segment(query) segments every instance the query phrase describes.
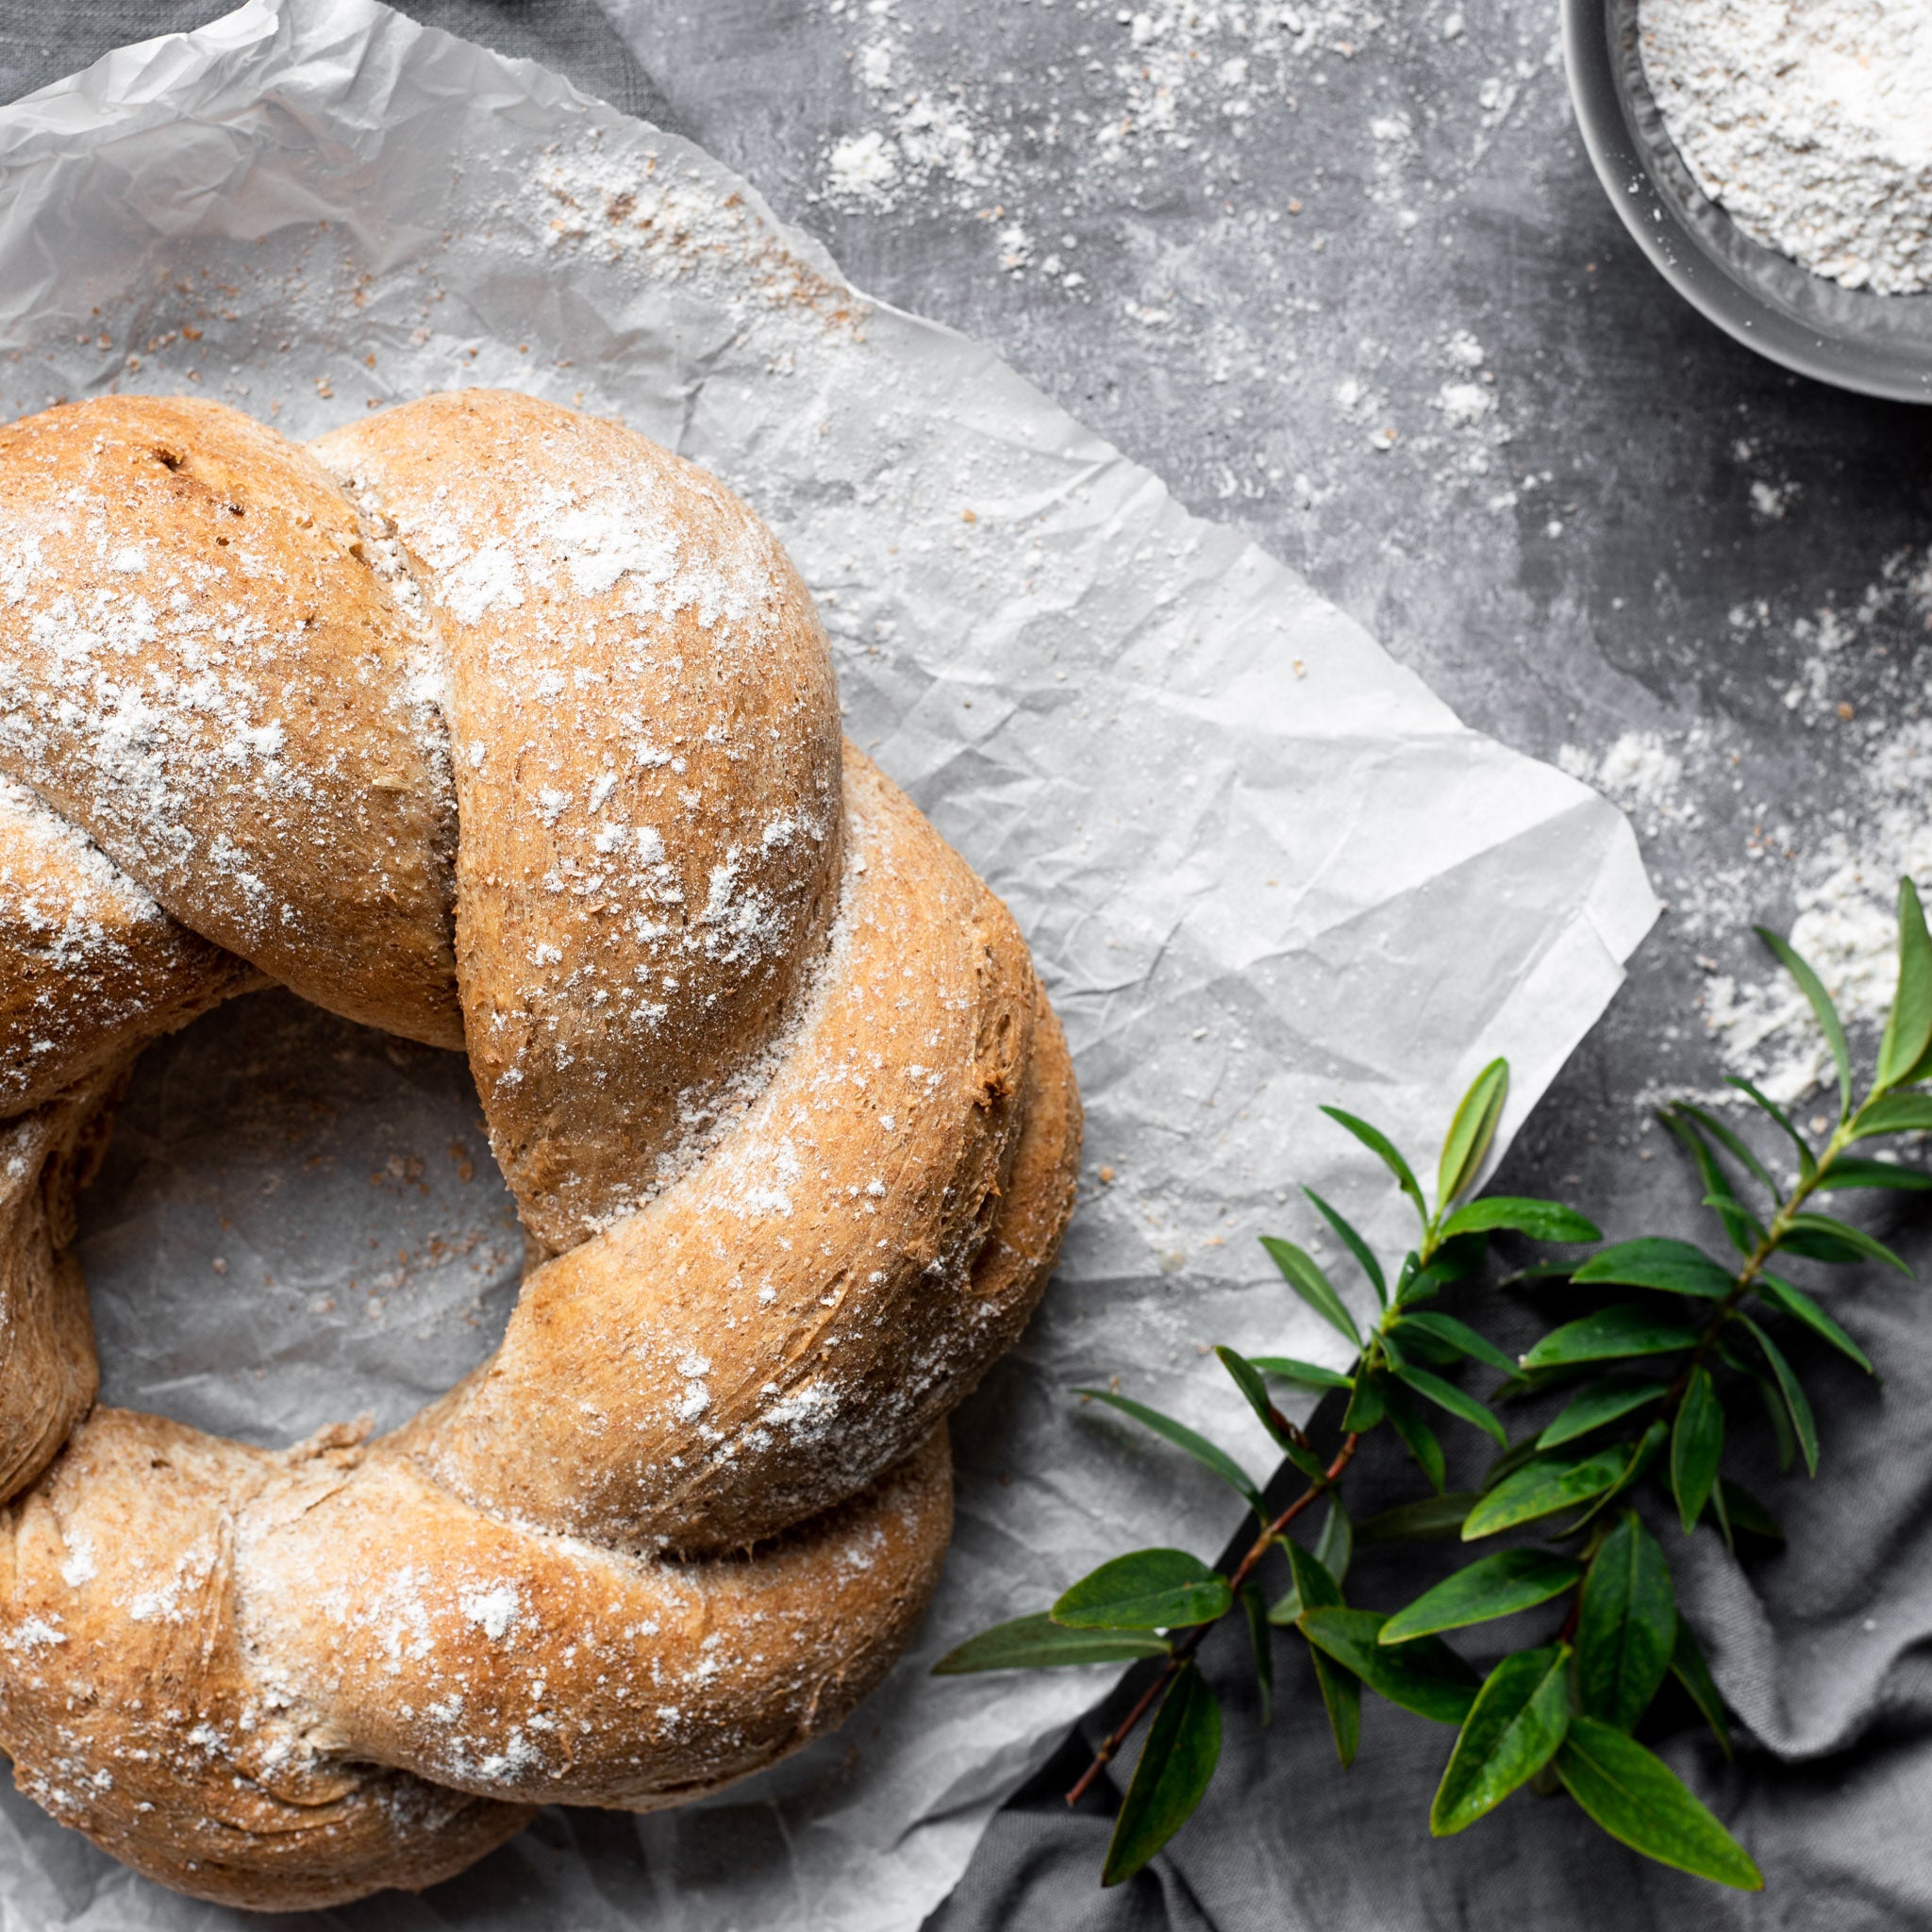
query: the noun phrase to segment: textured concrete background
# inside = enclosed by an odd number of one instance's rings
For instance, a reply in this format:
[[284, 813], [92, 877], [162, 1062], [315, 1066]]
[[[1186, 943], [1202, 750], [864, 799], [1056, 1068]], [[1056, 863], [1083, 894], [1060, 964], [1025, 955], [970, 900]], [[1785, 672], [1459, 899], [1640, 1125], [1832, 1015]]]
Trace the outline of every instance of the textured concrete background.
[[[1523, 749], [1595, 774], [1607, 749], [1670, 912], [1638, 957], [1629, 986], [1532, 1121], [1501, 1180], [1507, 1191], [1565, 1193], [1615, 1233], [1688, 1228], [1696, 1194], [1643, 1109], [1657, 1086], [1713, 1086], [1724, 1041], [1705, 1027], [1721, 977], [1766, 978], [1746, 916], [1784, 927], [1833, 852], [1895, 851], [1919, 785], [1880, 840], [1870, 773], [1920, 714], [1932, 601], [1928, 413], [1827, 391], [1763, 364], [1682, 307], [1626, 242], [1574, 135], [1558, 57], [1556, 1], [1244, 4], [1193, 0], [603, 0], [609, 21], [565, 0], [407, 0], [406, 12], [567, 70], [581, 85], [696, 139], [824, 242], [860, 287], [975, 336], [1164, 479], [1193, 510], [1237, 524], [1353, 613], [1473, 723]], [[949, 1932], [1006, 1923], [1091, 1926], [1461, 1924], [1493, 1907], [1533, 1923], [1669, 1924], [1738, 1911], [1536, 1808], [1514, 1807], [1451, 1850], [1417, 1846], [1441, 1741], [1374, 1725], [1341, 1810], [1337, 1776], [1287, 1719], [1264, 1739], [1237, 1719], [1223, 1780], [1174, 1861], [1106, 1900], [1091, 1888], [1105, 1821], [1056, 1818], [1051, 1777], [1000, 1822], [941, 1923]], [[218, 7], [117, 3], [75, 10], [10, 4], [0, 18], [0, 96], [41, 84], [117, 42], [215, 13]], [[1861, 1787], [1925, 1788], [1916, 1731], [1828, 1774], [1778, 1774], [1792, 1803], [1847, 1793], [1846, 1831], [1880, 1829]], [[1801, 1885], [1740, 1924], [1899, 1924], [1897, 1897], [1838, 1905]], [[1359, 1859], [1415, 1875], [1329, 1884], [1341, 1839]], [[1291, 1819], [1321, 1813], [1333, 1856], [1297, 1854]], [[1869, 1405], [1825, 1425], [1850, 1456], [1876, 1415]], [[1851, 1392], [1821, 1375], [1821, 1407]], [[1348, 1821], [1381, 1816], [1374, 1842]]]
[[[1791, 625], [1857, 608], [1901, 551], [1923, 557], [1932, 527], [1926, 412], [1828, 391], [1763, 363], [1683, 307], [1625, 241], [1570, 120], [1554, 5], [1257, 6], [941, 0], [710, 0], [702, 7], [644, 0], [625, 22], [675, 125], [748, 175], [784, 214], [821, 235], [858, 285], [986, 341], [1058, 401], [1159, 474], [1193, 510], [1237, 524], [1353, 613], [1474, 724], [1537, 756], [1604, 752], [1628, 730], [1657, 732], [1685, 771], [1645, 852], [1666, 900], [1714, 873], [1751, 872], [1739, 901], [1774, 924], [1790, 921], [1794, 858], [1820, 836], [1868, 741], [1917, 698], [1925, 609], [1902, 596], [1797, 708], [1785, 702], [1818, 650]], [[1711, 1085], [1719, 1068], [1694, 1018], [1707, 958], [1757, 972], [1749, 936], [1699, 930], [1687, 943], [1668, 917], [1638, 959], [1631, 986], [1546, 1108], [1517, 1164], [1579, 1174], [1589, 1198], [1607, 1205], [1628, 1181], [1598, 1150], [1636, 1129], [1635, 1094], [1664, 1077]], [[880, 207], [832, 192], [836, 143], [872, 133], [939, 161], [902, 167]], [[1442, 406], [1445, 383], [1491, 399], [1474, 424]]]

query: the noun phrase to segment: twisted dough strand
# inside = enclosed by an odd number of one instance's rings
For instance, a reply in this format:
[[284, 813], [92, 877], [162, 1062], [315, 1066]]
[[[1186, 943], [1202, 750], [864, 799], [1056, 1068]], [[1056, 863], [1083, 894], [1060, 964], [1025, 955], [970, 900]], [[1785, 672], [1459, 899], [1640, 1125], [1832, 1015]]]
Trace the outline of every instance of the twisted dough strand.
[[[1063, 1040], [1009, 916], [901, 795], [840, 737], [828, 654], [808, 598], [768, 532], [720, 484], [625, 430], [527, 399], [477, 391], [388, 410], [302, 452], [218, 405], [113, 398], [55, 410], [0, 434], [0, 1735], [24, 1789], [142, 1872], [218, 1901], [290, 1909], [434, 1880], [479, 1856], [550, 1799], [646, 1808], [715, 1790], [833, 1726], [892, 1662], [930, 1594], [951, 1525], [944, 1417], [1020, 1330], [1044, 1282], [1071, 1206], [1080, 1118]], [[139, 1044], [267, 975], [335, 1009], [432, 1041], [466, 1038], [498, 1157], [535, 1240], [534, 1266], [498, 1355], [402, 1431], [372, 1443], [344, 1429], [274, 1454], [90, 1403], [94, 1369], [67, 1206], [123, 1068]]]

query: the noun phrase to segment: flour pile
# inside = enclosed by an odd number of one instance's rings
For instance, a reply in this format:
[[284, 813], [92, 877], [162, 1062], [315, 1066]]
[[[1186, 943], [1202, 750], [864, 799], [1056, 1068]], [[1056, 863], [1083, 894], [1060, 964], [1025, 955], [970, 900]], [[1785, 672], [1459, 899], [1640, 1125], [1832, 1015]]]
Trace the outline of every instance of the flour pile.
[[1641, 0], [1639, 39], [1645, 75], [1672, 138], [1704, 192], [1724, 205], [1746, 234], [1842, 286], [1890, 294], [1932, 290], [1932, 8], [1923, 0]]

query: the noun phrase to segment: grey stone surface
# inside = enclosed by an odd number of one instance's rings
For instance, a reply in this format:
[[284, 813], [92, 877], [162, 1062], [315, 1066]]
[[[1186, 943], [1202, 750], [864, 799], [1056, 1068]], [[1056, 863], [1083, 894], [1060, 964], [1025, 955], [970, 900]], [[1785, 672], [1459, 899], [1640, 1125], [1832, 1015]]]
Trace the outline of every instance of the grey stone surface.
[[[919, 1], [683, 6], [610, 1], [680, 128], [746, 174], [784, 213], [820, 234], [859, 285], [979, 338], [1163, 477], [1196, 510], [1237, 523], [1355, 614], [1473, 722], [1527, 751], [1593, 766], [1629, 732], [1651, 784], [1630, 800], [1668, 914], [1635, 963], [1629, 986], [1532, 1121], [1499, 1184], [1578, 1200], [1612, 1233], [1693, 1228], [1696, 1191], [1649, 1123], [1645, 1098], [1659, 1086], [1713, 1088], [1725, 1062], [1700, 1012], [1719, 974], [1765, 978], [1749, 918], [1786, 926], [1840, 838], [1853, 855], [1897, 847], [1872, 830], [1871, 764], [1918, 715], [1932, 488], [1925, 412], [1834, 392], [1764, 364], [1679, 305], [1627, 242], [1572, 127], [1551, 4], [1470, 8], [1454, 34], [1446, 0], [1400, 8]], [[1767, 1483], [1821, 1565], [1862, 1580], [1835, 1593], [1805, 1564], [1759, 1563], [1749, 1582], [1680, 1564], [1686, 1598], [1735, 1630], [1761, 1614], [1781, 1692], [1822, 1715], [1789, 1770], [1751, 1755], [1735, 1779], [1706, 1753], [1691, 1774], [1740, 1817], [1772, 1876], [1763, 1904], [1724, 1896], [1620, 1853], [1567, 1808], [1524, 1803], [1448, 1844], [1421, 1837], [1444, 1745], [1426, 1726], [1378, 1709], [1362, 1764], [1342, 1779], [1297, 1681], [1272, 1734], [1231, 1723], [1228, 1761], [1205, 1811], [1159, 1869], [1118, 1894], [1092, 1889], [1105, 1822], [1067, 1819], [1058, 1798], [1080, 1754], [1054, 1766], [1000, 1819], [936, 1928], [1458, 1924], [1896, 1924], [1926, 1916], [1926, 1877], [1904, 1845], [1932, 1781], [1909, 1696], [1859, 1703], [1830, 1666], [1832, 1631], [1898, 1619], [1917, 1631], [1924, 1497], [1911, 1478], [1883, 1506], [1885, 1445], [1908, 1452], [1922, 1341], [1895, 1291], [1871, 1284], [1854, 1305], [1892, 1343], [1886, 1402], [1824, 1368], [1816, 1382], [1830, 1443], [1824, 1489]], [[863, 140], [899, 172], [873, 201], [839, 194], [838, 144]], [[1491, 1306], [1499, 1332], [1525, 1315]], [[1243, 1666], [1220, 1657], [1231, 1695]]]
[[[986, 341], [1068, 408], [1157, 470], [1192, 509], [1238, 524], [1355, 614], [1472, 722], [1535, 755], [1603, 751], [1628, 729], [1708, 738], [1686, 757], [1678, 820], [1645, 841], [1660, 892], [1691, 896], [1713, 870], [1754, 869], [1740, 903], [1776, 924], [1792, 911], [1791, 850], [1813, 839], [1873, 737], [1915, 693], [1908, 666], [1924, 610], [1901, 605], [1833, 669], [1829, 698], [1856, 714], [1784, 701], [1814, 650], [1790, 627], [1828, 606], [1854, 610], [1894, 556], [1928, 541], [1927, 414], [1822, 389], [1759, 361], [1688, 311], [1643, 265], [1606, 201], [1571, 124], [1551, 4], [1483, 8], [1446, 39], [1444, 4], [1388, 9], [1313, 4], [1288, 12], [1341, 23], [1275, 66], [1267, 36], [1224, 24], [1281, 8], [1041, 4], [784, 6], [716, 0], [701, 8], [636, 5], [632, 36], [677, 125], [750, 176], [781, 211], [820, 234], [859, 285]], [[1701, 955], [1757, 967], [1739, 936], [1714, 932], [1685, 947], [1667, 919], [1534, 1138], [1549, 1147], [1587, 1102], [1602, 1145], [1633, 1130], [1631, 1096], [1662, 1076], [1708, 1083], [1717, 1065], [1694, 1039]], [[983, 181], [935, 168], [881, 209], [829, 193], [833, 143], [903, 124], [912, 92], [946, 103], [972, 130]], [[1173, 91], [1173, 121], [1101, 141], [1150, 84], [1122, 78], [1180, 44], [1195, 75]], [[1440, 406], [1444, 382], [1473, 380], [1493, 398], [1492, 414], [1458, 429]], [[1621, 1183], [1583, 1131], [1565, 1166], [1595, 1199]], [[1132, 47], [1132, 15], [1223, 21]], [[863, 84], [863, 48], [892, 48], [891, 90]], [[1250, 85], [1223, 86], [1210, 70], [1247, 53]], [[1754, 828], [1775, 820], [1791, 833], [1760, 860]], [[1011, 269], [1002, 230], [1024, 227], [1030, 259]], [[1458, 333], [1483, 349], [1476, 372], [1448, 359]], [[1041, 265], [1053, 255], [1085, 279], [1074, 290]], [[1778, 492], [1779, 516], [1753, 507], [1754, 482]]]
[[[1712, 1088], [1740, 1038], [1706, 1030], [1728, 976], [1747, 988], [1766, 977], [1747, 917], [1784, 926], [1839, 857], [1889, 858], [1932, 830], [1911, 734], [1924, 692], [1932, 507], [1927, 412], [1827, 391], [1762, 363], [1678, 304], [1626, 241], [1571, 126], [1551, 0], [1475, 6], [1129, 0], [605, 0], [609, 22], [564, 0], [411, 0], [408, 12], [566, 70], [584, 87], [696, 138], [826, 243], [859, 286], [975, 336], [1166, 480], [1192, 509], [1236, 523], [1351, 611], [1473, 723], [1523, 749], [1590, 770], [1627, 733], [1642, 784], [1624, 787], [1668, 913], [1634, 963], [1630, 984], [1530, 1123], [1500, 1184], [1574, 1199], [1614, 1234], [1691, 1229], [1696, 1191], [1646, 1120], [1657, 1088]], [[1076, 1749], [1002, 1815], [934, 1932], [1033, 1924], [1085, 1928], [1525, 1924], [1858, 1926], [1932, 1924], [1923, 1822], [1932, 1792], [1932, 1725], [1910, 1657], [1924, 1630], [1924, 1325], [1896, 1290], [1870, 1283], [1848, 1298], [1888, 1373], [1886, 1393], [1820, 1372], [1826, 1465], [1820, 1486], [1761, 1485], [1822, 1555], [1732, 1570], [1686, 1558], [1682, 1585], [1701, 1618], [1724, 1611], [1726, 1681], [1792, 1763], [1749, 1750], [1731, 1773], [1685, 1736], [1673, 1755], [1745, 1828], [1772, 1880], [1762, 1903], [1718, 1895], [1620, 1853], [1565, 1807], [1518, 1801], [1465, 1839], [1433, 1845], [1421, 1833], [1445, 1739], [1384, 1708], [1371, 1716], [1361, 1765], [1341, 1777], [1286, 1655], [1283, 1712], [1268, 1734], [1234, 1718], [1222, 1782], [1171, 1858], [1119, 1893], [1093, 1890], [1105, 1818], [1066, 1816], [1057, 1798]], [[214, 6], [16, 5], [0, 23], [0, 92], [18, 93], [130, 37], [212, 15]], [[1864, 1630], [1888, 1650], [1856, 1691], [1833, 1662]], [[1529, 1332], [1526, 1312], [1495, 1297], [1489, 1325]], [[1909, 1217], [1890, 1230], [1915, 1258], [1932, 1248]], [[871, 160], [871, 196], [840, 192]], [[1238, 1699], [1238, 1658], [1216, 1662]]]

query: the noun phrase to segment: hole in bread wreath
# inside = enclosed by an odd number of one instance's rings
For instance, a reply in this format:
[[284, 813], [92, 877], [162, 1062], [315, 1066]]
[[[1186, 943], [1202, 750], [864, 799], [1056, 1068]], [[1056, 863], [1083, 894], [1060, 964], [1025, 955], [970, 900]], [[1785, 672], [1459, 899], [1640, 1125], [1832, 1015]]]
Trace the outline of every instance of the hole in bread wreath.
[[[841, 738], [830, 655], [808, 595], [765, 526], [720, 482], [618, 425], [503, 391], [468, 391], [377, 413], [304, 447], [203, 400], [100, 397], [0, 429], [0, 1730], [23, 1790], [141, 1872], [221, 1903], [296, 1910], [454, 1873], [553, 1801], [647, 1809], [717, 1790], [838, 1724], [908, 1641], [936, 1578], [951, 1524], [945, 1417], [1018, 1333], [1046, 1280], [1072, 1203], [1080, 1114], [1063, 1039], [1011, 917], [902, 794]], [[207, 1371], [246, 1359], [251, 1274], [210, 1254], [202, 1330], [117, 1291], [108, 1329], [178, 1378], [174, 1418], [100, 1401], [80, 1251], [138, 1270], [141, 1158], [189, 1119], [217, 1159], [226, 1107], [239, 1178], [283, 1106], [291, 1149], [325, 1137], [295, 1091], [375, 1074], [378, 1046], [398, 1099], [473, 1089], [481, 1124], [437, 1185], [471, 1186], [486, 1138], [508, 1193], [498, 1223], [522, 1274], [495, 1351], [412, 1416], [357, 1423], [325, 1411], [348, 1388], [316, 1378], [272, 1441], [234, 1441]], [[75, 1215], [141, 1050], [201, 1016], [127, 1098], [130, 1142], [79, 1248]], [[431, 1158], [375, 1134], [355, 1158], [405, 1220]], [[261, 1076], [303, 1054], [331, 1062], [292, 1082]], [[295, 1193], [274, 1238], [303, 1245]], [[327, 1268], [375, 1285], [359, 1250]]]
[[367, 1416], [375, 1434], [394, 1429], [499, 1345], [517, 1291], [525, 1249], [513, 1202], [488, 1150], [487, 1133], [464, 1058], [347, 1022], [278, 989], [229, 1002], [142, 1052], [111, 1115], [112, 1133], [95, 1176], [77, 1198], [75, 1254], [86, 1276], [101, 1371], [100, 1399], [278, 1450], [330, 1424]]

